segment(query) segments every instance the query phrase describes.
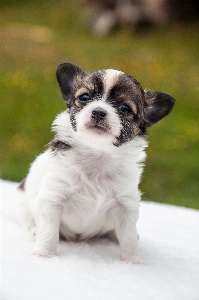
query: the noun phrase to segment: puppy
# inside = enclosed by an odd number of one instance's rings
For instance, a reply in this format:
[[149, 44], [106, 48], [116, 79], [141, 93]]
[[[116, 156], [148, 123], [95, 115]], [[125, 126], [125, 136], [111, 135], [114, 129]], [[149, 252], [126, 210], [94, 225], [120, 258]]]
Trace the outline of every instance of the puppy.
[[44, 257], [50, 257], [55, 254], [60, 235], [67, 240], [78, 241], [86, 240], [95, 236], [101, 236], [107, 234], [115, 234], [119, 243], [121, 260], [127, 261], [138, 264], [145, 262], [139, 257], [136, 224], [138, 218], [140, 194], [138, 187], [142, 170], [142, 163], [145, 158], [145, 148], [147, 144], [145, 137], [147, 128], [157, 122], [164, 117], [172, 110], [175, 100], [167, 94], [151, 91], [144, 91], [140, 84], [132, 77], [122, 72], [110, 69], [102, 70], [86, 73], [79, 67], [70, 63], [64, 63], [58, 66], [56, 74], [63, 98], [67, 105], [68, 109], [57, 116], [53, 124], [53, 130], [56, 134], [53, 139], [48, 145], [48, 149], [34, 161], [27, 176], [18, 187], [17, 212], [21, 224], [35, 236], [35, 243], [33, 254]]

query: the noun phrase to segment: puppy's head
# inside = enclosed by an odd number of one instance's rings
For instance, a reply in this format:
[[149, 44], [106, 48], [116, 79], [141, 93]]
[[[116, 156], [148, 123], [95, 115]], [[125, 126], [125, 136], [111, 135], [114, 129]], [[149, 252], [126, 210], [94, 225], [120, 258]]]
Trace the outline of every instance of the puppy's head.
[[110, 69], [96, 71], [89, 73], [84, 72], [81, 68], [70, 63], [65, 63], [58, 66], [56, 75], [62, 94], [63, 98], [69, 109], [70, 119], [73, 129], [80, 139], [90, 143], [93, 146], [104, 143], [119, 146], [135, 138], [136, 136], [145, 134], [147, 128], [157, 122], [168, 114], [172, 110], [175, 100], [167, 94], [151, 91], [144, 91], [140, 84], [132, 77], [122, 72]]

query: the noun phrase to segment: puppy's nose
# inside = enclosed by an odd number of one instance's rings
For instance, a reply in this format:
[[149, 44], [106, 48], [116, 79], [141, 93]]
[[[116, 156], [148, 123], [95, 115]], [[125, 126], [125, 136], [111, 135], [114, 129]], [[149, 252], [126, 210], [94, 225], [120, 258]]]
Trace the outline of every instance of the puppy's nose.
[[103, 120], [104, 120], [107, 114], [105, 110], [101, 108], [95, 108], [92, 112], [92, 119], [97, 123], [98, 123]]

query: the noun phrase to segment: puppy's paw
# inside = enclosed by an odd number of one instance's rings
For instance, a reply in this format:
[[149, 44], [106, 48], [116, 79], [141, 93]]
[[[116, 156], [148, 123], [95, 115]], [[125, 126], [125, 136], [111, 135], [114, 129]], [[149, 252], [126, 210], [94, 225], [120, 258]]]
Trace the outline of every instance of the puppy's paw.
[[32, 255], [46, 258], [49, 258], [55, 255], [55, 254], [48, 251], [44, 249], [33, 249], [32, 253], [31, 253]]
[[148, 265], [147, 264], [147, 262], [145, 260], [138, 256], [133, 256], [130, 258], [130, 262], [134, 264]]
[[134, 264], [147, 265], [147, 262], [140, 257], [138, 256], [132, 255], [134, 256], [127, 257], [121, 256], [121, 260], [126, 262], [130, 262]]

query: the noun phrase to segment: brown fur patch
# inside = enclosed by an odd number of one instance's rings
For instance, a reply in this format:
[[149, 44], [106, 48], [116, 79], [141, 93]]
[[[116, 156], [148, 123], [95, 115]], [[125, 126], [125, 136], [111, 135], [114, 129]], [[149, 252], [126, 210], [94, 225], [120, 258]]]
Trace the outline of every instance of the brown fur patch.
[[89, 95], [90, 90], [86, 88], [80, 88], [75, 94], [75, 98], [77, 98], [83, 94], [88, 93]]

